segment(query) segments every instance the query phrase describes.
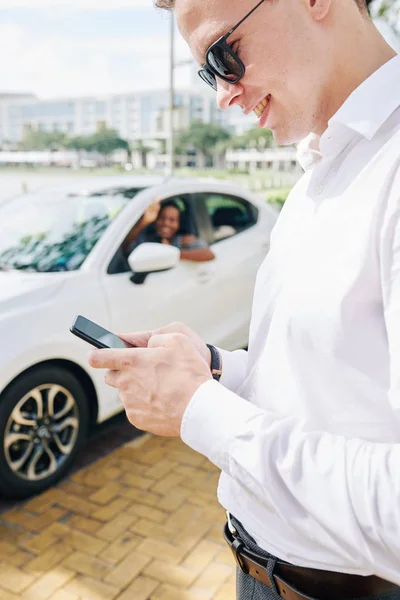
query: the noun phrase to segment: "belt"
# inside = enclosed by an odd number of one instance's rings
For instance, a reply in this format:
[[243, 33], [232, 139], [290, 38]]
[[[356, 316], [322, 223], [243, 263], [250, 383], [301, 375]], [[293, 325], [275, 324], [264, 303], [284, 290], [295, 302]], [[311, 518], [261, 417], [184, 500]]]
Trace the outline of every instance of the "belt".
[[[280, 597], [286, 600], [309, 600], [313, 598], [320, 600], [335, 600], [349, 598], [358, 598], [376, 596], [396, 590], [400, 591], [400, 587], [376, 576], [363, 576], [299, 567], [277, 560], [272, 576]], [[268, 562], [267, 558], [247, 548], [237, 533], [231, 533], [228, 522], [223, 529], [224, 537], [231, 549], [238, 567], [243, 571], [270, 588], [274, 587], [267, 572]]]

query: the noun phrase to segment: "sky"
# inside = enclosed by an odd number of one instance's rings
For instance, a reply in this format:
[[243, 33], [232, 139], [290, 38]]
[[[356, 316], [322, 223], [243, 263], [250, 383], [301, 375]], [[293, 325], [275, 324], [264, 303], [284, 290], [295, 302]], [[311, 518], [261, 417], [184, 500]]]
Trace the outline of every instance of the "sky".
[[[167, 88], [169, 79], [169, 44], [170, 14], [165, 11], [155, 10], [152, 0], [0, 0], [0, 92], [31, 92], [42, 98], [93, 96], [131, 92], [138, 90]], [[176, 87], [187, 87], [192, 83], [193, 69], [186, 65], [177, 68], [175, 77]], [[190, 52], [181, 36], [176, 32], [176, 60], [180, 62], [190, 58]]]
[[[110, 94], [129, 92], [143, 89], [167, 87], [169, 79], [169, 48], [170, 14], [165, 11], [155, 10], [151, 0], [0, 0], [0, 91], [31, 92], [42, 98]], [[191, 81], [191, 68], [187, 65], [176, 68], [176, 86], [187, 87]], [[190, 58], [190, 51], [177, 31], [175, 47], [177, 62]]]

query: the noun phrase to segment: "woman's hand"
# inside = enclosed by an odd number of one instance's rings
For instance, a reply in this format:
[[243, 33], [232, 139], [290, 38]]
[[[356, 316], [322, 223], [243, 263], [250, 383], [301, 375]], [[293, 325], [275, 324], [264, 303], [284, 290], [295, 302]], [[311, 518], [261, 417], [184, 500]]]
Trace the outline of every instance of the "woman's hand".
[[156, 221], [160, 211], [161, 205], [161, 199], [158, 199], [147, 208], [144, 214], [142, 219], [143, 225], [147, 226], [148, 225], [155, 222]]

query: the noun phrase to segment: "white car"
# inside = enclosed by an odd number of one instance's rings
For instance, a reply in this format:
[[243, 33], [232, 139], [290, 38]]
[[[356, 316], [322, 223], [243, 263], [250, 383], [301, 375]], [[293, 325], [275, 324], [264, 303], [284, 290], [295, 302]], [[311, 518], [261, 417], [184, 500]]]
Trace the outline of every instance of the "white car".
[[[66, 473], [92, 427], [120, 411], [121, 406], [115, 390], [104, 383], [103, 372], [90, 369], [87, 363], [89, 346], [68, 331], [75, 316], [81, 314], [114, 332], [153, 329], [179, 319], [194, 328], [206, 341], [230, 349], [246, 347], [256, 271], [269, 250], [270, 237], [278, 212], [263, 200], [235, 186], [213, 180], [174, 179], [129, 176], [97, 178], [12, 199], [0, 206], [0, 440], [0, 492], [11, 497], [25, 497], [39, 492], [52, 485]], [[215, 254], [215, 260], [204, 262], [179, 261], [179, 252], [161, 244], [141, 244], [126, 258], [121, 247], [126, 236], [148, 206], [157, 197], [176, 200], [180, 208], [184, 232], [196, 235], [208, 243]]]

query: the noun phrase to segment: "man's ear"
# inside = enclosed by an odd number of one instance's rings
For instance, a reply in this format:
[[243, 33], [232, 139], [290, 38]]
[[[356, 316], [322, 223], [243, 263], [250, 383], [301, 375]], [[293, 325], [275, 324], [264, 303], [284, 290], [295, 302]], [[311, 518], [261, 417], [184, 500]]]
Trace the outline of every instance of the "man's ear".
[[305, 6], [309, 13], [315, 21], [320, 21], [324, 19], [328, 14], [331, 8], [332, 0], [302, 0]]

